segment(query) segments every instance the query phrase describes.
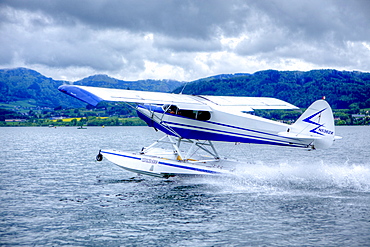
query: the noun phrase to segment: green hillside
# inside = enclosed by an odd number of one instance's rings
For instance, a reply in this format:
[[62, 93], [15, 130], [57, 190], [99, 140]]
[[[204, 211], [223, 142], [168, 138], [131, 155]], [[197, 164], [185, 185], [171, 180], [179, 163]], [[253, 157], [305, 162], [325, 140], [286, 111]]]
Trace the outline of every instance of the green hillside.
[[168, 92], [172, 91], [176, 88], [181, 86], [182, 84], [181, 82], [173, 80], [155, 80], [147, 79], [149, 80], [127, 81], [120, 80], [104, 75], [94, 75], [72, 83], [76, 85], [99, 87], [114, 88], [121, 89], [125, 89], [145, 91], [164, 92]]
[[[118, 123], [123, 124], [133, 124], [116, 120], [136, 117], [134, 109], [124, 104], [102, 102], [96, 107], [89, 106], [78, 100], [61, 93], [56, 89], [63, 84], [68, 84], [149, 91], [171, 92], [200, 95], [219, 95], [265, 97], [272, 97], [281, 99], [302, 108], [308, 107], [312, 102], [325, 96], [333, 108], [337, 124], [353, 124], [357, 125], [370, 124], [370, 73], [329, 70], [314, 70], [306, 72], [294, 71], [278, 71], [274, 70], [260, 71], [253, 74], [242, 73], [236, 74], [221, 74], [187, 83], [185, 89], [181, 82], [170, 80], [155, 80], [123, 81], [104, 75], [94, 75], [75, 82], [59, 81], [44, 76], [36, 71], [23, 68], [0, 70], [0, 122], [9, 119], [25, 119], [27, 123], [3, 123], [4, 126], [44, 125], [48, 125], [51, 118], [59, 117], [90, 118], [89, 123], [95, 118], [110, 118], [106, 120], [99, 120], [98, 122], [107, 125]], [[296, 120], [300, 112], [287, 112], [276, 110], [256, 112], [260, 116], [290, 122]]]
[[68, 96], [58, 91], [57, 89], [60, 85], [69, 84], [102, 87], [137, 90], [167, 92], [172, 91], [183, 83], [172, 80], [151, 80], [125, 81], [112, 78], [106, 75], [94, 75], [75, 82], [61, 81], [46, 77], [36, 71], [24, 68], [17, 68], [15, 69], [0, 69], [0, 108], [12, 107], [14, 105], [19, 107], [21, 111], [21, 107], [28, 108], [32, 107], [35, 108], [55, 108], [61, 106], [67, 108], [77, 108], [86, 106], [86, 104], [78, 100]]
[[5, 104], [11, 104], [15, 102], [19, 102], [19, 106], [48, 107], [56, 107], [60, 105], [75, 105], [80, 108], [83, 104], [75, 99], [65, 99], [57, 89], [61, 85], [68, 82], [55, 80], [51, 78], [45, 77], [36, 71], [23, 68], [18, 68], [16, 69], [4, 69], [0, 70], [0, 103]]
[[[301, 107], [307, 107], [314, 101], [325, 96], [328, 102], [336, 109], [346, 109], [351, 107], [370, 108], [370, 73], [355, 72], [331, 70], [314, 70], [306, 72], [294, 71], [285, 71], [268, 70], [257, 72], [253, 74], [236, 74], [232, 76], [228, 75], [221, 75], [202, 79], [189, 83], [183, 91], [184, 94], [221, 95], [264, 97], [274, 97], [288, 102]], [[174, 92], [179, 93], [183, 88], [177, 88]]]

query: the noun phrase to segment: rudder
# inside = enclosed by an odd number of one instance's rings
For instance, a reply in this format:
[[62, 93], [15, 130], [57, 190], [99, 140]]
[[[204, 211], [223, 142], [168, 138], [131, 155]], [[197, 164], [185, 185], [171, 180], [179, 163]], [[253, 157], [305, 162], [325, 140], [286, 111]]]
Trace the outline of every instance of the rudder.
[[311, 148], [316, 149], [320, 149], [329, 148], [333, 143], [336, 138], [335, 135], [335, 129], [333, 113], [331, 108], [327, 101], [323, 100], [317, 100], [308, 107], [307, 109], [290, 128], [289, 131], [291, 135], [304, 136], [306, 137], [306, 139], [312, 138], [313, 141], [310, 145]]

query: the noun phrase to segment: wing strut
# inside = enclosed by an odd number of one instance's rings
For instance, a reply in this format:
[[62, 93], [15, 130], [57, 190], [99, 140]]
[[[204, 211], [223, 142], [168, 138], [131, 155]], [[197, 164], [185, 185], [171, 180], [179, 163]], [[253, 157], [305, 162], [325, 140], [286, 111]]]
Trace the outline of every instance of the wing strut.
[[[219, 161], [220, 158], [212, 142], [208, 140], [209, 141], [202, 141], [202, 142], [198, 140], [186, 139], [175, 137], [168, 135], [166, 135], [161, 138], [155, 141], [154, 143], [147, 147], [143, 147], [140, 154], [148, 154], [152, 150], [159, 144], [169, 144], [172, 146], [173, 152], [177, 155], [177, 159], [184, 162], [193, 163], [202, 163], [206, 162]], [[183, 148], [188, 148], [188, 151], [186, 153], [180, 150], [181, 144], [191, 144]], [[198, 154], [199, 149], [208, 154], [207, 156]], [[208, 156], [211, 155], [212, 157]]]

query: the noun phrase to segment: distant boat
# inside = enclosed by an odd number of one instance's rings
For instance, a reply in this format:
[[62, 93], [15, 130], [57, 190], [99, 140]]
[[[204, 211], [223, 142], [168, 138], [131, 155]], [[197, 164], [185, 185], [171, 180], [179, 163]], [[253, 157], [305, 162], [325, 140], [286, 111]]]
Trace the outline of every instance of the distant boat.
[[76, 129], [88, 129], [86, 127], [80, 126]]

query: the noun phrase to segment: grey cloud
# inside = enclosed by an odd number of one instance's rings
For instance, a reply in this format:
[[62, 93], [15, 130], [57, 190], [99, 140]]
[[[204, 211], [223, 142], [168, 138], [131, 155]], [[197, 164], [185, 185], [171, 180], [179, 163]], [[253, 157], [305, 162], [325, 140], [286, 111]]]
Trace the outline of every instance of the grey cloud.
[[284, 27], [288, 29], [291, 34], [299, 34], [308, 40], [325, 38], [328, 33], [332, 33], [336, 38], [343, 39], [354, 39], [361, 35], [368, 38], [369, 32], [358, 32], [367, 30], [366, 24], [369, 24], [370, 19], [369, 12], [369, 4], [364, 1], [328, 0], [324, 2], [319, 0], [307, 1], [275, 1], [256, 1], [253, 3], [256, 8], [267, 16], [273, 26], [280, 27]]
[[357, 44], [359, 53], [351, 48], [347, 43], [365, 41], [369, 42], [370, 34], [367, 29], [370, 18], [369, 11], [369, 1], [325, 1], [326, 5], [321, 1], [254, 1], [252, 4], [261, 21], [257, 26], [257, 31], [249, 33], [249, 38], [240, 43], [234, 51], [243, 56], [255, 54], [264, 59], [281, 58], [295, 58], [321, 66], [357, 66], [362, 63], [361, 67], [369, 69], [363, 62], [358, 62], [369, 56], [369, 50]]
[[177, 52], [213, 52], [218, 51], [222, 48], [221, 45], [220, 41], [215, 39], [211, 40], [207, 40], [188, 38], [181, 38], [177, 39], [165, 37], [166, 36], [162, 36], [160, 37], [154, 37], [154, 46], [159, 49], [168, 49]]
[[[62, 0], [1, 0], [0, 5], [0, 66], [6, 66], [19, 64], [32, 66], [41, 65], [50, 68], [89, 68], [75, 71], [95, 71], [99, 73], [120, 73], [132, 76], [145, 73], [147, 63], [155, 63], [161, 66], [171, 66], [177, 71], [184, 71], [186, 78], [198, 78], [216, 73], [224, 73], [223, 68], [232, 73], [233, 63], [237, 72], [254, 72], [252, 71], [240, 71], [240, 64], [246, 64], [250, 61], [261, 60], [268, 66], [275, 66], [280, 63], [279, 69], [284, 69], [285, 61], [296, 60], [311, 64], [315, 67], [337, 66], [360, 70], [370, 70], [369, 58], [370, 51], [362, 42], [370, 43], [370, 33], [367, 29], [370, 25], [370, 1], [366, 0], [320, 0], [306, 1], [284, 0], [253, 1], [235, 0], [226, 1], [222, 0], [199, 1], [195, 0], [127, 0], [123, 1], [115, 0]], [[233, 45], [225, 44], [225, 39], [236, 40]], [[259, 65], [255, 63], [250, 66], [255, 68]]]
[[52, 18], [59, 23], [66, 24], [76, 21], [99, 28], [120, 28], [137, 32], [154, 32], [176, 37], [182, 37], [207, 38], [212, 37], [219, 28], [225, 29], [225, 33], [240, 31], [239, 25], [243, 23], [243, 16], [245, 15], [243, 1], [224, 1], [220, 0], [208, 1], [191, 1], [153, 0], [149, 1], [143, 0], [121, 1], [99, 1], [83, 0], [77, 1], [71, 0], [57, 1], [50, 1], [46, 0], [34, 1], [7, 0], [2, 3], [15, 8], [33, 12], [39, 11]]

